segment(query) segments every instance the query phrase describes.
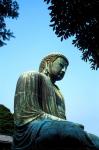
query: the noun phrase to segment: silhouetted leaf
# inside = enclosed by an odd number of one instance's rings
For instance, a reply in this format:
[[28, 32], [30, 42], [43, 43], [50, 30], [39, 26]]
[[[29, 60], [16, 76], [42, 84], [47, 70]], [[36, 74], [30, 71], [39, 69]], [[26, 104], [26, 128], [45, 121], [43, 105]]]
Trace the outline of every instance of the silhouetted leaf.
[[61, 37], [61, 41], [63, 41], [63, 37]]

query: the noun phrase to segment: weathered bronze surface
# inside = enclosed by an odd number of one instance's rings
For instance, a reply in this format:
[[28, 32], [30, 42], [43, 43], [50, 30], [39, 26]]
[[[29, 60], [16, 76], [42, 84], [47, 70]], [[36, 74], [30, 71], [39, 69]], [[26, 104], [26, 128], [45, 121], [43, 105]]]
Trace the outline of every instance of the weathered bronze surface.
[[92, 150], [99, 149], [99, 138], [84, 131], [84, 126], [79, 124], [74, 123], [66, 120], [66, 112], [64, 100], [59, 88], [56, 84], [56, 81], [62, 80], [64, 76], [68, 65], [69, 63], [66, 57], [61, 54], [51, 54], [46, 57], [42, 60], [39, 68], [39, 72], [35, 72], [31, 71], [23, 73], [19, 78], [16, 87], [14, 103], [14, 120], [15, 128], [13, 145], [13, 149], [17, 150], [29, 150], [34, 149], [32, 150], [46, 149], [50, 148], [51, 149], [61, 149], [61, 150], [66, 148], [77, 149]]

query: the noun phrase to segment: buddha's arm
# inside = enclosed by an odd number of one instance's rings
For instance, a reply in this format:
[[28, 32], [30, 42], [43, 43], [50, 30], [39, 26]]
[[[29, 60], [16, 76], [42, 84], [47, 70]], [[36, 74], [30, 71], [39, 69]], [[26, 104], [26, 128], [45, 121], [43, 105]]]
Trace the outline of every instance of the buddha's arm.
[[[57, 109], [55, 106], [55, 104], [56, 103], [55, 100], [53, 99], [57, 97], [54, 97], [54, 96], [55, 92], [53, 95], [51, 94], [52, 90], [52, 83], [50, 86], [50, 83], [47, 78], [40, 75], [39, 76], [39, 82], [38, 80], [40, 87], [40, 88], [38, 92], [37, 92], [39, 96], [39, 100], [38, 100], [40, 104], [40, 107], [43, 113], [41, 117], [42, 118], [50, 119], [55, 120], [60, 120], [58, 121], [62, 120], [64, 121], [66, 120], [59, 117], [57, 117], [57, 114], [56, 116], [55, 111], [50, 112], [50, 109], [51, 111], [53, 106], [54, 109], [53, 110]], [[50, 101], [50, 106], [49, 104]], [[52, 103], [54, 102], [55, 102], [55, 103]]]
[[42, 116], [40, 117], [42, 118], [54, 120], [61, 121], [66, 121], [66, 120], [52, 115], [48, 114], [44, 112]]

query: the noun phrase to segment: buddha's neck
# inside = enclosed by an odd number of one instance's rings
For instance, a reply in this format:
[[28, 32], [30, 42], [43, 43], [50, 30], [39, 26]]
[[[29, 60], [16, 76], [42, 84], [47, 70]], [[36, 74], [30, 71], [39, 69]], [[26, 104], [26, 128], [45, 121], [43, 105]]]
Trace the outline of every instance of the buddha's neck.
[[55, 77], [52, 76], [48, 74], [47, 76], [49, 77], [53, 85], [54, 85], [56, 81]]

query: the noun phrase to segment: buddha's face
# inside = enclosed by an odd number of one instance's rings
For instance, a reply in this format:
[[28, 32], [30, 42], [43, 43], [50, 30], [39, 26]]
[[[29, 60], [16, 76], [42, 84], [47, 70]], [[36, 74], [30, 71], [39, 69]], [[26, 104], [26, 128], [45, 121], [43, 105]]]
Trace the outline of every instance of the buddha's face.
[[64, 58], [60, 57], [58, 57], [55, 61], [49, 64], [49, 71], [51, 79], [55, 81], [61, 80], [64, 76], [68, 65], [67, 64], [66, 60]]

